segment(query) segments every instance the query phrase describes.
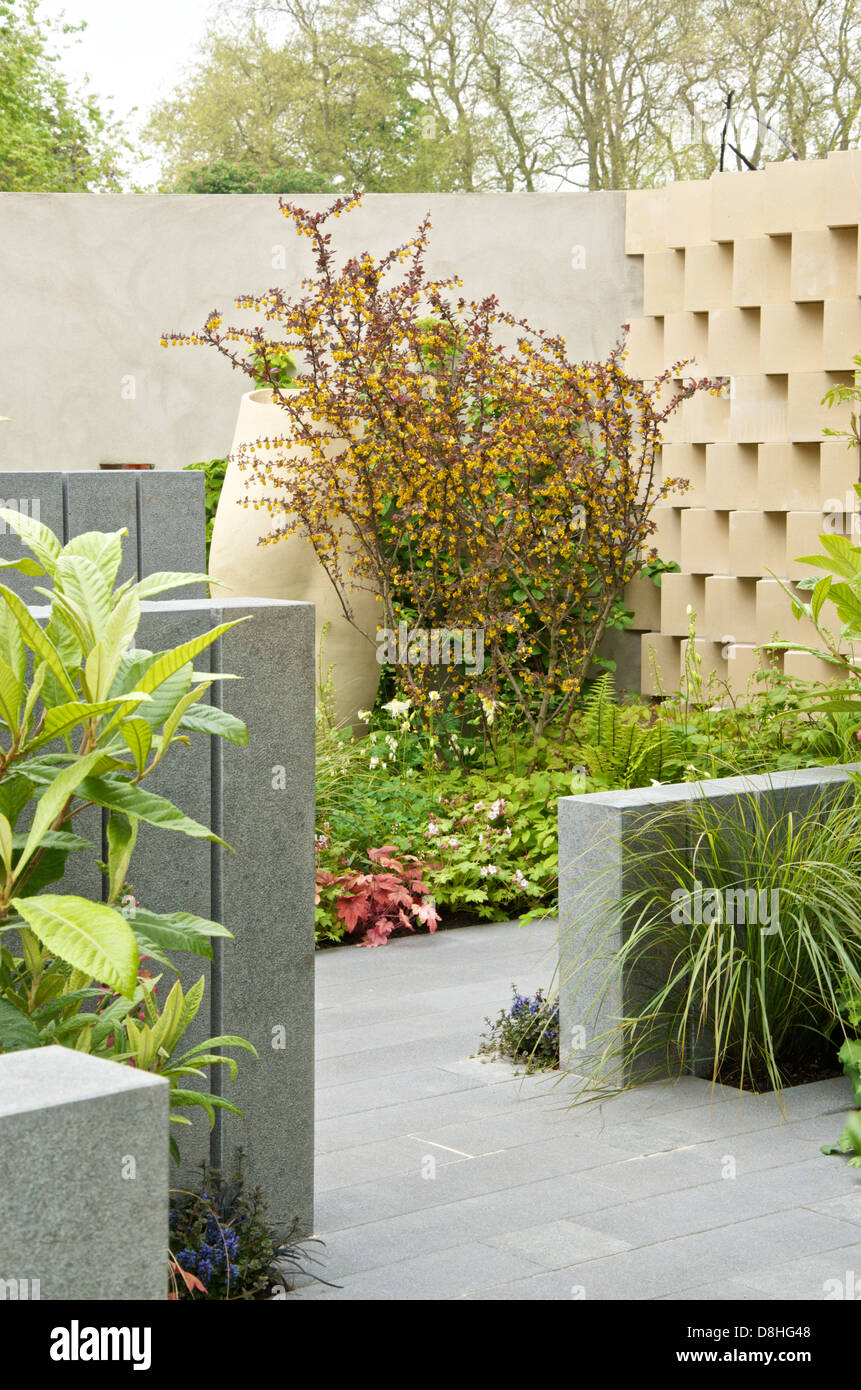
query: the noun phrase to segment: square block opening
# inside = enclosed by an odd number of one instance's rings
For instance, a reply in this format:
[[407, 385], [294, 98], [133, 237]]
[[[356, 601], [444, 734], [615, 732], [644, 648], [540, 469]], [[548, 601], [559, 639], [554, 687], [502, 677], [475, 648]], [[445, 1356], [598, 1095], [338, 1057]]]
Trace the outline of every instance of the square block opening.
[[705, 587], [705, 576], [682, 573], [668, 573], [661, 576], [660, 605], [660, 629], [665, 634], [682, 637], [687, 637], [693, 614], [700, 625], [704, 618], [706, 600]]
[[739, 578], [731, 576], [710, 576], [705, 579], [705, 615], [701, 630], [703, 637], [725, 645], [743, 642], [755, 642], [757, 638], [756, 607], [756, 580], [752, 578]]
[[706, 492], [706, 444], [665, 444], [662, 449], [659, 470], [660, 482], [674, 478], [685, 480], [691, 485], [686, 491], [674, 490], [667, 495], [667, 505], [678, 507], [703, 506]]
[[730, 306], [732, 301], [733, 255], [733, 243], [710, 243], [703, 245], [690, 245], [686, 248], [685, 263], [685, 274], [684, 307], [687, 311], [700, 312]]
[[732, 304], [738, 307], [755, 307], [765, 304], [790, 302], [791, 270], [791, 238], [787, 236], [763, 236], [737, 241], [734, 246]]
[[681, 514], [681, 568], [686, 573], [695, 575], [699, 574], [730, 573], [729, 558], [729, 518], [727, 513], [712, 511], [705, 508], [689, 508]]
[[769, 374], [781, 374], [818, 370], [822, 359], [823, 333], [823, 306], [821, 302], [793, 303], [763, 306], [761, 313], [760, 359], [762, 372]]
[[685, 254], [683, 250], [668, 250], [645, 253], [643, 260], [643, 309], [645, 314], [665, 315], [682, 311], [684, 298], [684, 274]]
[[729, 517], [729, 568], [731, 573], [738, 576], [763, 577], [770, 571], [778, 575], [782, 573], [785, 551], [785, 531], [784, 514], [755, 511], [733, 511]]
[[858, 248], [858, 227], [843, 227], [796, 231], [792, 236], [791, 269], [791, 292], [793, 300], [800, 302], [850, 297], [855, 294]]
[[690, 374], [698, 376], [708, 375], [711, 369], [708, 365], [708, 314], [683, 311], [666, 315], [664, 322], [664, 341], [665, 365], [670, 368], [683, 361], [690, 363], [684, 370]]
[[730, 388], [730, 438], [736, 443], [754, 443], [785, 440], [787, 432], [787, 407], [788, 377], [784, 373], [770, 375], [732, 376]]
[[707, 355], [710, 373], [727, 377], [738, 374], [751, 375], [761, 372], [760, 359], [760, 309], [756, 307], [732, 307], [709, 311], [708, 320], [708, 350]]
[[816, 510], [819, 506], [820, 466], [819, 446], [812, 443], [793, 444], [772, 442], [760, 444], [758, 448], [758, 482], [759, 506], [765, 511]]
[[706, 445], [706, 487], [705, 496], [706, 506], [716, 510], [754, 509], [759, 508], [756, 446], [751, 444], [723, 444]]

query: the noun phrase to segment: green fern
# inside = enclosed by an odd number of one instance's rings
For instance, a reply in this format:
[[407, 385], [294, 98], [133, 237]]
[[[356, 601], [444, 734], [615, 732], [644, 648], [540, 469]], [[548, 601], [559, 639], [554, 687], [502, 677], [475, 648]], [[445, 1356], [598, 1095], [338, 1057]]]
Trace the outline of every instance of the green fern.
[[579, 752], [593, 782], [601, 789], [627, 789], [664, 781], [678, 775], [683, 751], [679, 738], [660, 722], [645, 727], [631, 714], [625, 712], [617, 703], [612, 673], [606, 671], [595, 682], [584, 702], [581, 734], [578, 738]]

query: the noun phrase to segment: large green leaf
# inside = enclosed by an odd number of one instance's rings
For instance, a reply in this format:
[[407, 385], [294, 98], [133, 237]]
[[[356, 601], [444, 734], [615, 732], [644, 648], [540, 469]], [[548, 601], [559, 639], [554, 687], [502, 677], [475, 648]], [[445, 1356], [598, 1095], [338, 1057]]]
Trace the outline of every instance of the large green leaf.
[[113, 588], [122, 559], [122, 538], [128, 535], [127, 527], [115, 532], [90, 532], [80, 533], [67, 543], [61, 552], [62, 556], [80, 556], [85, 558], [97, 567], [109, 590]]
[[72, 895], [46, 895], [12, 900], [11, 905], [27, 923], [49, 952], [127, 997], [132, 997], [136, 988], [139, 957], [137, 942], [129, 924], [123, 916], [113, 908]]
[[126, 594], [116, 602], [105, 628], [104, 637], [104, 644], [107, 656], [104, 673], [98, 687], [98, 698], [104, 698], [111, 687], [123, 655], [132, 643], [140, 621], [140, 602], [133, 591]]
[[[144, 719], [153, 731], [159, 728], [191, 686], [192, 676], [192, 667], [190, 662], [180, 667], [151, 693], [150, 701], [136, 713]], [[142, 689], [141, 681], [156, 658], [151, 652], [136, 651], [124, 655], [121, 659], [110, 692], [112, 698], [124, 693]], [[122, 711], [108, 727], [112, 727], [120, 722]], [[130, 705], [127, 713], [133, 712]]]
[[21, 702], [22, 686], [9, 665], [0, 658], [0, 717], [14, 737], [19, 728], [19, 715]]
[[164, 951], [185, 951], [208, 959], [212, 959], [211, 937], [232, 939], [232, 933], [223, 925], [188, 913], [178, 912], [161, 915], [139, 907], [135, 910], [132, 925], [139, 938], [143, 936]]
[[61, 544], [56, 535], [40, 522], [20, 512], [6, 508], [0, 508], [0, 519], [9, 525], [31, 551], [48, 574], [52, 574], [55, 562], [61, 551]]
[[140, 786], [118, 778], [104, 777], [85, 778], [80, 784], [79, 794], [87, 800], [163, 828], [183, 833], [193, 838], [204, 838], [225, 844], [214, 832], [185, 815], [167, 799]]
[[94, 751], [76, 760], [61, 770], [40, 797], [29, 831], [26, 843], [16, 868], [16, 876], [39, 847], [42, 835], [48, 830], [69, 799], [97, 766], [105, 755], [99, 751]]
[[138, 717], [131, 717], [123, 720], [119, 727], [119, 731], [134, 757], [138, 775], [143, 772], [152, 742], [152, 729], [145, 719]]
[[826, 554], [798, 557], [796, 562], [814, 566], [849, 579], [856, 577], [861, 569], [861, 547], [854, 547], [847, 537], [825, 533], [818, 537]]
[[136, 684], [139, 689], [151, 692], [176, 671], [189, 662], [199, 653], [240, 622], [244, 622], [248, 618], [240, 618], [217, 626], [208, 632], [181, 644], [176, 648], [158, 654]]
[[44, 575], [45, 573], [43, 566], [33, 559], [28, 557], [23, 557], [17, 560], [0, 560], [0, 569], [14, 569], [24, 574], [32, 577]]
[[27, 747], [27, 752], [33, 752], [44, 745], [65, 734], [77, 725], [116, 709], [119, 705], [150, 702], [152, 697], [142, 692], [133, 692], [126, 696], [93, 703], [82, 701], [70, 702], [55, 706], [46, 712], [42, 731]]
[[98, 565], [84, 555], [74, 555], [62, 554], [56, 562], [54, 578], [54, 602], [59, 596], [75, 605], [75, 612], [83, 615], [91, 643], [96, 643], [102, 638], [112, 610], [111, 591]]
[[8, 606], [18, 624], [24, 641], [38, 658], [46, 662], [58, 682], [72, 700], [77, 698], [77, 693], [65, 669], [59, 654], [22, 599], [10, 589], [0, 583], [0, 596]]
[[205, 583], [212, 582], [208, 575], [195, 572], [156, 572], [143, 578], [135, 587], [133, 591], [139, 600], [148, 599], [155, 594], [188, 584]]
[[178, 724], [181, 729], [222, 737], [237, 745], [246, 745], [248, 741], [248, 731], [243, 721], [215, 706], [202, 704], [185, 713]]
[[17, 680], [23, 684], [26, 678], [27, 664], [27, 655], [20, 627], [13, 614], [6, 605], [0, 603], [0, 656], [14, 672]]
[[[77, 850], [94, 850], [95, 846], [91, 841], [70, 831], [48, 830], [43, 833], [40, 843], [43, 847], [62, 849], [66, 851]], [[23, 848], [27, 838], [27, 832], [14, 832], [12, 836], [13, 847], [17, 849]]]
[[136, 841], [138, 824], [136, 819], [112, 811], [108, 818], [106, 832], [108, 851], [109, 899], [113, 902], [119, 897], [124, 884], [132, 852]]
[[0, 1053], [8, 1053], [35, 1048], [40, 1045], [39, 1033], [35, 1024], [29, 1015], [24, 1013], [6, 999], [0, 998]]
[[0, 781], [0, 811], [14, 828], [21, 811], [34, 794], [34, 784], [20, 772], [15, 771], [6, 774]]

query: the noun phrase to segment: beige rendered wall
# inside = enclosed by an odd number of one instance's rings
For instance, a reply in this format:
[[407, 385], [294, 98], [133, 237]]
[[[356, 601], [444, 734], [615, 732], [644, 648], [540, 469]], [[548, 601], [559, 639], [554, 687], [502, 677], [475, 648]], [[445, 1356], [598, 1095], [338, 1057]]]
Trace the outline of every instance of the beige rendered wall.
[[[101, 462], [144, 463], [171, 469], [228, 453], [241, 395], [251, 384], [209, 349], [161, 349], [159, 338], [165, 330], [195, 331], [213, 308], [231, 309], [234, 296], [278, 286], [293, 294], [312, 267], [309, 243], [297, 237], [272, 196], [0, 194], [0, 414], [13, 420], [0, 426], [0, 470], [95, 470]], [[545, 330], [566, 335], [572, 358], [603, 356], [617, 338], [623, 322], [642, 312], [641, 264], [625, 255], [625, 193], [368, 195], [360, 209], [332, 223], [336, 253], [351, 256], [367, 249], [377, 256], [410, 238], [428, 211], [433, 222], [427, 266], [434, 278], [460, 274], [469, 297], [496, 293], [504, 307]], [[332, 201], [320, 195], [297, 200], [316, 211]]]
[[[629, 370], [647, 379], [681, 358], [696, 358], [686, 375], [727, 377], [730, 384], [723, 398], [705, 397], [684, 404], [666, 432], [661, 464], [664, 477], [684, 476], [694, 485], [686, 494], [671, 496], [659, 512], [656, 545], [662, 558], [678, 562], [682, 573], [664, 576], [660, 594], [641, 580], [632, 585], [631, 598], [642, 637], [642, 682], [645, 693], [678, 689], [689, 623], [688, 606], [696, 612], [697, 645], [705, 673], [711, 670], [741, 693], [764, 657], [753, 649], [777, 635], [809, 642], [812, 636], [792, 618], [790, 601], [771, 574], [790, 580], [815, 573], [796, 558], [819, 550], [817, 535], [829, 529], [851, 534], [854, 484], [859, 478], [859, 452], [842, 441], [823, 439], [823, 428], [847, 426], [849, 409], [827, 409], [820, 401], [829, 387], [852, 380], [852, 357], [861, 351], [861, 261], [858, 254], [861, 213], [861, 152], [838, 152], [821, 161], [775, 163], [758, 172], [730, 173], [627, 195], [626, 251], [642, 262], [645, 316], [632, 323]], [[806, 654], [788, 653], [781, 661], [787, 674], [821, 677], [831, 669]]]

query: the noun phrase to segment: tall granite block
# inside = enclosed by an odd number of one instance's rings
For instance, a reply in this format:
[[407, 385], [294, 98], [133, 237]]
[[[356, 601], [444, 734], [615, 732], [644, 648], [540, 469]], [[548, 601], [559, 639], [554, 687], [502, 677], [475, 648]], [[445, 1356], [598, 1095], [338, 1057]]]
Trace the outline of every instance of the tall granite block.
[[[137, 900], [143, 907], [158, 912], [184, 911], [209, 919], [214, 917], [211, 886], [213, 843], [141, 823], [128, 877]], [[211, 828], [217, 809], [213, 804], [212, 741], [206, 735], [191, 732], [188, 745], [176, 744], [143, 785], [149, 790], [166, 797], [193, 819]], [[208, 606], [190, 611], [178, 603], [168, 611], [152, 611], [153, 605], [144, 604], [135, 646], [155, 652], [174, 648], [211, 629], [217, 622]], [[187, 1187], [200, 1178], [200, 1161], [210, 1159], [211, 1136], [208, 1118], [201, 1108], [186, 1111], [192, 1126], [172, 1126], [181, 1153], [181, 1167], [174, 1171], [174, 1182]], [[213, 989], [211, 961], [190, 953], [173, 955], [184, 992], [203, 976], [206, 984], [203, 1005], [184, 1036], [183, 1050], [222, 1030], [212, 1025]], [[154, 962], [151, 973], [163, 975], [156, 992], [163, 1002], [176, 977]], [[211, 670], [210, 649], [204, 649], [195, 663], [200, 670]], [[192, 1076], [185, 1079], [189, 1089], [208, 1089], [210, 1084]]]
[[[206, 529], [204, 496], [205, 480], [201, 472], [172, 472], [142, 471], [137, 474], [140, 538], [140, 577], [161, 571], [206, 573]], [[207, 591], [204, 585], [189, 585], [169, 592], [172, 599], [205, 597]]]
[[[618, 952], [637, 921], [637, 910], [618, 907], [649, 872], [649, 883], [661, 887], [654, 869], [643, 870], [656, 846], [670, 842], [681, 851], [692, 846], [691, 807], [700, 798], [730, 826], [733, 818], [751, 815], [750, 800], [756, 802], [764, 824], [775, 824], [788, 814], [805, 815], [818, 808], [824, 817], [849, 781], [848, 772], [861, 769], [857, 764], [850, 767], [826, 767], [569, 797], [559, 799], [559, 961], [560, 1039], [562, 1066], [576, 1074], [589, 1074], [604, 1045], [599, 1042], [621, 1017], [632, 1015], [638, 1002], [667, 980], [668, 961], [655, 956], [625, 974], [617, 964]], [[667, 1039], [667, 1073], [711, 1071], [707, 1044], [681, 1058]], [[614, 1080], [632, 1079], [631, 1058], [621, 1054], [616, 1062]], [[657, 816], [661, 817], [660, 831], [654, 829]]]
[[[156, 624], [186, 623], [188, 630], [248, 617], [196, 660], [196, 667], [241, 676], [213, 686], [212, 701], [245, 722], [250, 737], [247, 747], [213, 739], [210, 773], [189, 762], [189, 778], [176, 797], [184, 810], [203, 800], [206, 775], [211, 777], [211, 806], [198, 815], [232, 847], [211, 846], [211, 916], [232, 930], [235, 941], [216, 942], [208, 1020], [214, 1034], [236, 1032], [254, 1044], [260, 1059], [240, 1053], [237, 1082], [215, 1074], [211, 1083], [243, 1111], [243, 1118], [220, 1113], [212, 1136], [211, 1161], [231, 1172], [239, 1145], [245, 1150], [245, 1176], [265, 1189], [274, 1216], [309, 1232], [313, 1226], [314, 872], [314, 607], [284, 600], [150, 602], [142, 605], [149, 631]], [[170, 851], [164, 844], [168, 831], [147, 839], [141, 882], [157, 882], [159, 864]], [[183, 838], [174, 851], [179, 861], [169, 880], [182, 892], [183, 865], [196, 859], [198, 844]]]
[[260, 1182], [270, 1197], [273, 1213], [287, 1222], [295, 1217], [303, 1234], [313, 1229], [314, 959], [314, 618], [313, 605], [259, 600], [221, 602], [220, 622], [249, 613], [253, 617], [221, 639], [223, 667], [246, 678], [221, 686], [222, 707], [245, 721], [249, 730], [249, 748], [218, 742], [222, 806], [221, 833], [235, 853], [216, 849], [215, 897], [221, 901], [221, 919], [236, 935], [236, 944], [225, 944], [221, 995], [222, 1027], [241, 1030], [257, 1047], [261, 1060], [243, 1066], [235, 1090], [244, 1121], [225, 1113], [221, 1131], [216, 1133], [223, 1164], [239, 1144], [248, 1150], [248, 1178]]
[[67, 539], [87, 531], [114, 531], [127, 528], [128, 536], [123, 545], [123, 558], [117, 582], [141, 576], [138, 519], [138, 474], [132, 471], [75, 472], [67, 474], [68, 518]]
[[164, 1300], [168, 1292], [168, 1083], [164, 1079], [60, 1046], [3, 1054], [0, 1063], [0, 1299], [85, 1300]]

